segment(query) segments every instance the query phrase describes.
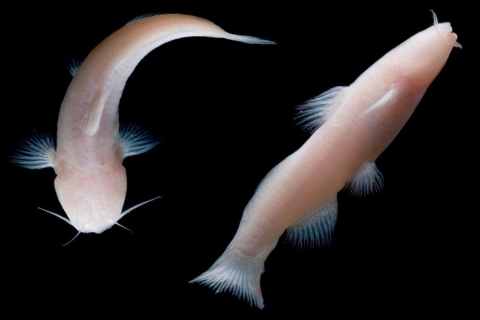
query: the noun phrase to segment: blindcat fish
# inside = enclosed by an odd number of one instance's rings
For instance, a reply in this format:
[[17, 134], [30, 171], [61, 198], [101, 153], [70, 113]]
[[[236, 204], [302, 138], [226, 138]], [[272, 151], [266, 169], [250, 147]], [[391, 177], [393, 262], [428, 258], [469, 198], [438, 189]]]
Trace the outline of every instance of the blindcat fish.
[[115, 224], [125, 215], [140, 204], [122, 213], [127, 187], [126, 171], [122, 164], [123, 158], [145, 152], [154, 147], [158, 143], [149, 134], [133, 126], [121, 128], [119, 124], [118, 105], [127, 80], [136, 66], [149, 52], [167, 42], [186, 37], [205, 37], [222, 38], [252, 44], [274, 44], [274, 42], [248, 36], [230, 34], [208, 20], [193, 16], [178, 14], [163, 14], [135, 19], [105, 39], [93, 50], [79, 67], [71, 70], [73, 78], [68, 88], [60, 109], [57, 127], [57, 141], [55, 150], [53, 139], [47, 136], [38, 136], [30, 138], [11, 159], [13, 163], [30, 169], [53, 168], [57, 175], [54, 183], [57, 196], [69, 219], [50, 212], [73, 226], [81, 233], [101, 233]]
[[434, 13], [434, 25], [416, 34], [386, 54], [356, 79], [350, 86], [333, 88], [300, 106], [300, 123], [313, 134], [303, 146], [275, 167], [262, 181], [244, 211], [237, 233], [225, 251], [207, 271], [191, 281], [207, 285], [219, 292], [226, 291], [234, 294], [259, 308], [264, 306], [260, 285], [260, 279], [265, 260], [276, 245], [281, 235], [286, 231], [289, 238], [296, 243], [325, 245], [329, 243], [337, 218], [337, 193], [347, 185], [355, 194], [365, 194], [382, 187], [383, 179], [374, 162], [393, 140], [402, 128], [419, 103], [428, 87], [443, 68], [453, 47], [460, 47], [449, 23], [439, 23]]

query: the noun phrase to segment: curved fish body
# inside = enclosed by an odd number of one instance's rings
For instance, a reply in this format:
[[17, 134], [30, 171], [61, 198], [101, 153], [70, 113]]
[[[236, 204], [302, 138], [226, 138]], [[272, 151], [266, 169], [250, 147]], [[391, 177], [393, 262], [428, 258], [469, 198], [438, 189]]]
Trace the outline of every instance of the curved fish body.
[[154, 147], [157, 143], [150, 135], [135, 127], [119, 128], [118, 105], [127, 80], [136, 66], [149, 52], [165, 43], [176, 39], [188, 37], [206, 37], [221, 38], [253, 44], [273, 44], [273, 42], [253, 37], [230, 34], [208, 20], [193, 16], [178, 14], [163, 14], [134, 20], [105, 39], [90, 53], [80, 67], [71, 69], [73, 77], [60, 108], [57, 131], [57, 147], [55, 151], [51, 138], [45, 137], [37, 137], [30, 140], [13, 158], [14, 163], [32, 169], [53, 167], [56, 173], [55, 188], [59, 200], [69, 219], [64, 219], [80, 232], [89, 233], [101, 233], [113, 225], [130, 210], [122, 213], [127, 186], [126, 172], [122, 162], [125, 157], [142, 153]]
[[299, 107], [300, 124], [314, 133], [302, 147], [279, 164], [265, 177], [246, 207], [236, 234], [226, 250], [210, 269], [192, 281], [208, 285], [218, 292], [227, 291], [247, 300], [251, 304], [263, 309], [263, 300], [260, 287], [260, 278], [266, 259], [285, 230], [292, 241], [301, 245], [325, 245], [329, 243], [337, 217], [337, 193], [347, 185], [354, 193], [363, 194], [382, 188], [383, 179], [374, 162], [400, 131], [422, 98], [426, 90], [445, 64], [452, 48], [459, 45], [449, 23], [438, 23], [434, 15], [434, 25], [416, 34], [389, 52], [369, 68], [348, 87], [335, 87]]

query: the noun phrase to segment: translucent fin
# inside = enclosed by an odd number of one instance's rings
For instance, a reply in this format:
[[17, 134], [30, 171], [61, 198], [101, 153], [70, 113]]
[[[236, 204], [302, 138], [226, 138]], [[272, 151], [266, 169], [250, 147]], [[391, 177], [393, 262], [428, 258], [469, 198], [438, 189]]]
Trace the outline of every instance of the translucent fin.
[[40, 169], [50, 167], [54, 168], [55, 148], [53, 138], [47, 134], [34, 134], [25, 140], [16, 153], [11, 156], [11, 162], [19, 166], [31, 169]]
[[263, 269], [263, 260], [246, 256], [229, 246], [219, 258], [207, 271], [196, 278], [190, 281], [190, 283], [198, 283], [209, 286], [218, 293], [221, 292], [229, 292], [246, 301], [251, 305], [263, 309], [264, 305], [260, 285], [260, 279]]
[[146, 13], [141, 15], [140, 15], [127, 22], [126, 25], [128, 25], [134, 22], [147, 18], [158, 15], [157, 13]]
[[226, 37], [225, 38], [230, 40], [237, 41], [250, 44], [259, 44], [270, 45], [274, 45], [277, 43], [276, 42], [268, 40], [266, 40], [256, 37], [243, 35], [229, 34], [224, 36]]
[[338, 206], [336, 197], [326, 205], [312, 212], [309, 216], [293, 226], [287, 229], [287, 238], [295, 245], [302, 248], [303, 247], [313, 246], [317, 247], [330, 245], [334, 228], [337, 220]]
[[364, 162], [360, 170], [351, 180], [348, 185], [348, 189], [355, 195], [359, 196], [363, 196], [373, 192], [379, 192], [383, 187], [383, 176], [377, 167], [374, 162]]
[[77, 71], [81, 65], [83, 63], [79, 60], [75, 60], [75, 58], [73, 61], [72, 59], [68, 65], [68, 70], [71, 76], [74, 78], [77, 72]]
[[342, 86], [338, 86], [328, 90], [314, 98], [305, 102], [297, 108], [297, 114], [295, 119], [299, 119], [297, 123], [306, 131], [312, 133], [316, 131], [328, 118], [328, 117], [335, 108], [343, 99], [345, 92], [348, 87]]
[[125, 158], [131, 156], [140, 154], [148, 151], [157, 145], [159, 141], [155, 139], [153, 135], [150, 134], [146, 131], [137, 126], [133, 125], [121, 125], [119, 130], [120, 136], [120, 140], [121, 146], [123, 150], [123, 157]]

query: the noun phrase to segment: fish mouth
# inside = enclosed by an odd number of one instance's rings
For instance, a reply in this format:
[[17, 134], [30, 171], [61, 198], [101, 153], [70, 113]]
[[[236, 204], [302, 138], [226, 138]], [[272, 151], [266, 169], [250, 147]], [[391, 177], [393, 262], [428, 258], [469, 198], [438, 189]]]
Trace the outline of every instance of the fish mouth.
[[439, 28], [446, 33], [447, 33], [449, 37], [450, 37], [453, 44], [451, 45], [454, 47], [462, 48], [461, 44], [458, 42], [457, 41], [458, 37], [456, 33], [454, 33], [451, 24], [448, 22], [443, 22], [445, 23], [441, 23], [435, 26], [437, 28]]
[[462, 47], [462, 45], [457, 41], [458, 37], [454, 32], [451, 32], [453, 43], [453, 47], [456, 47], [461, 49]]

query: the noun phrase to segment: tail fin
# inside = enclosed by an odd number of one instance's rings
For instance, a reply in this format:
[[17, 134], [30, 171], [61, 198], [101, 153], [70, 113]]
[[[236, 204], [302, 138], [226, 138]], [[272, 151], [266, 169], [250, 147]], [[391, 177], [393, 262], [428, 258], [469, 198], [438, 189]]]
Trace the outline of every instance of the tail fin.
[[230, 40], [242, 42], [249, 44], [258, 44], [273, 45], [277, 44], [274, 41], [266, 40], [257, 37], [241, 35], [231, 34], [229, 34], [225, 37]]
[[260, 277], [262, 273], [264, 263], [264, 259], [254, 258], [246, 256], [229, 246], [226, 250], [208, 270], [196, 278], [190, 281], [190, 283], [196, 282], [210, 287], [216, 291], [216, 293], [223, 292], [229, 292], [246, 301], [251, 305], [263, 309], [264, 305], [260, 285]]

